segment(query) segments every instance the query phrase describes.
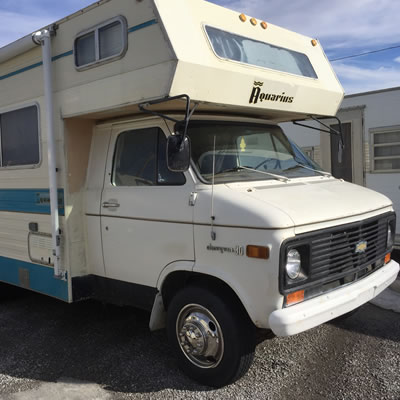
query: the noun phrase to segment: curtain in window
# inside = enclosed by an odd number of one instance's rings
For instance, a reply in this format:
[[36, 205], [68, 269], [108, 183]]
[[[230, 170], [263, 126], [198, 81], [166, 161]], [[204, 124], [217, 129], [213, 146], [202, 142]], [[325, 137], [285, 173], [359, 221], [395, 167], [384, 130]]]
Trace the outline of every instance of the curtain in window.
[[38, 164], [40, 160], [39, 151], [38, 118], [36, 105], [22, 109], [5, 113], [1, 115], [1, 136], [2, 158], [2, 166], [29, 165]]
[[99, 41], [100, 59], [102, 59], [117, 55], [122, 51], [123, 44], [122, 35], [122, 27], [121, 22], [117, 21], [104, 27], [99, 30]]
[[76, 66], [80, 66], [92, 63], [92, 62], [96, 61], [95, 48], [95, 34], [96, 33], [92, 32], [79, 38], [76, 41], [75, 50], [76, 48]]

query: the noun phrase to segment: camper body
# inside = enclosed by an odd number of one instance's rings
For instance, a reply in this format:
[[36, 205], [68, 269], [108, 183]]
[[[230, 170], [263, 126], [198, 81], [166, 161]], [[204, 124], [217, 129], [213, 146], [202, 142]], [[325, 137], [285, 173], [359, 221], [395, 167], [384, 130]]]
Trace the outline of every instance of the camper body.
[[[344, 94], [318, 42], [202, 1], [166, 0], [103, 0], [34, 34], [34, 46], [27, 37], [0, 50], [0, 112], [2, 155], [0, 174], [0, 280], [70, 302], [91, 298], [136, 306], [151, 311], [150, 329], [167, 327], [169, 337], [185, 372], [204, 383], [219, 387], [243, 375], [250, 365], [255, 345], [254, 328], [271, 329], [275, 334], [285, 336], [299, 333], [353, 310], [383, 291], [396, 277], [399, 267], [390, 257], [396, 220], [391, 202], [383, 195], [336, 179], [319, 170], [301, 154], [297, 154], [277, 123], [312, 116], [334, 116]], [[182, 131], [190, 137], [192, 160], [189, 168], [174, 172], [169, 169], [167, 138]], [[187, 130], [174, 121], [188, 121]]]

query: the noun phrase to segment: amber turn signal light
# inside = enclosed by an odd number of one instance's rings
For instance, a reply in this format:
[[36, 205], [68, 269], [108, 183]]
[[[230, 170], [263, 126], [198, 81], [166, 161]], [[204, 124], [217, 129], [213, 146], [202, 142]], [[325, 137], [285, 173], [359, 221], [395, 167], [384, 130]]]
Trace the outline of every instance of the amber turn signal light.
[[247, 245], [246, 250], [246, 255], [251, 258], [268, 259], [269, 259], [269, 248], [267, 247], [252, 245]]
[[385, 264], [389, 263], [391, 260], [391, 253], [387, 253], [389, 254], [386, 254], [384, 261]]
[[301, 290], [294, 292], [287, 295], [286, 300], [286, 304], [288, 305], [298, 303], [303, 301], [304, 299], [304, 295], [305, 291], [304, 290]]

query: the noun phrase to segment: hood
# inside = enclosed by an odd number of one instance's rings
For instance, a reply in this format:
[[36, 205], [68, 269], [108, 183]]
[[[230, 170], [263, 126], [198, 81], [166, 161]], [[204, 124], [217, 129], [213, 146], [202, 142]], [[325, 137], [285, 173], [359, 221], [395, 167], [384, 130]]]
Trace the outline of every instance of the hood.
[[312, 224], [364, 214], [392, 206], [391, 202], [386, 196], [361, 186], [332, 178], [321, 177], [312, 179], [282, 183], [273, 182], [255, 183], [239, 184], [233, 183], [227, 185], [230, 189], [241, 192], [254, 199], [258, 200], [290, 217], [296, 227], [298, 226]]

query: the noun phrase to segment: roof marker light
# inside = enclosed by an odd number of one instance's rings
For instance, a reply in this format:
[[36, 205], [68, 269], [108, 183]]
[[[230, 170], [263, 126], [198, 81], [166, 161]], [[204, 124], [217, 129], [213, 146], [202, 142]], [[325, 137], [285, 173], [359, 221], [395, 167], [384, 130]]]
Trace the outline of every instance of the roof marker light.
[[253, 26], [256, 26], [257, 24], [257, 20], [255, 18], [251, 18], [250, 21]]
[[241, 14], [240, 14], [239, 18], [242, 22], [246, 22], [247, 19], [245, 15], [243, 13]]
[[318, 44], [317, 40], [313, 39], [311, 41], [312, 46], [315, 46], [313, 47], [317, 46], [317, 42]]
[[267, 29], [268, 26], [266, 22], [264, 21], [260, 24], [263, 29]]

